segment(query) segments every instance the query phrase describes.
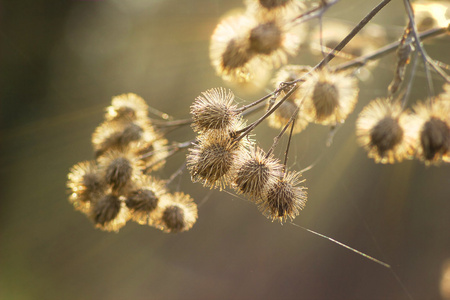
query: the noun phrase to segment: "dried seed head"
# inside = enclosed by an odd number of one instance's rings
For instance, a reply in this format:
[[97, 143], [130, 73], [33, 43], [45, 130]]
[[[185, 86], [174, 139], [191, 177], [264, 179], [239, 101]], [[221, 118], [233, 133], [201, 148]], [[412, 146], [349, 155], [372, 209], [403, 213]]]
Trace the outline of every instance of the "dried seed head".
[[[306, 116], [305, 107], [303, 104], [303, 95], [298, 92], [302, 90], [297, 89], [291, 97], [283, 102], [277, 110], [268, 117], [269, 126], [280, 129], [284, 127], [290, 119], [298, 107], [300, 107], [296, 117], [293, 132], [294, 134], [302, 131], [309, 123], [309, 122]], [[274, 79], [274, 85], [277, 89], [281, 83], [295, 80], [300, 78], [310, 71], [310, 66], [290, 65], [286, 65], [277, 72]], [[283, 97], [286, 93], [281, 93], [279, 97]]]
[[148, 213], [156, 209], [158, 202], [158, 198], [153, 190], [146, 187], [135, 189], [130, 192], [126, 200], [126, 204], [128, 208], [137, 212], [144, 212]]
[[230, 130], [239, 120], [239, 113], [237, 110], [237, 105], [234, 104], [234, 93], [230, 90], [226, 90], [223, 88], [214, 88], [201, 93], [203, 94], [197, 97], [192, 105], [190, 110], [193, 120], [192, 126], [195, 132], [200, 132], [206, 130]]
[[444, 1], [440, 2], [432, 1], [424, 1], [412, 3], [416, 25], [419, 31], [425, 31], [433, 28], [442, 27], [446, 27], [449, 25], [450, 11], [450, 3]]
[[129, 183], [131, 179], [133, 169], [131, 161], [124, 157], [117, 157], [110, 162], [106, 170], [105, 179], [107, 183], [112, 185], [114, 189], [118, 189], [123, 187]]
[[336, 85], [328, 81], [318, 81], [315, 85], [313, 90], [312, 97], [313, 103], [315, 107], [316, 113], [316, 119], [319, 121], [328, 117], [333, 114], [339, 104], [339, 96], [338, 91]]
[[139, 178], [135, 184], [135, 187], [128, 193], [127, 193], [125, 202], [130, 211], [131, 217], [134, 221], [142, 225], [147, 224], [154, 224], [154, 219], [152, 216], [158, 208], [161, 196], [167, 192], [167, 191], [163, 182], [153, 177], [144, 175]]
[[285, 18], [280, 19], [275, 16], [257, 16], [250, 14], [243, 14], [229, 17], [223, 20], [217, 27], [211, 38], [210, 55], [211, 61], [217, 72], [224, 80], [235, 82], [247, 82], [254, 79], [255, 74], [264, 73], [274, 67], [278, 67], [282, 64], [286, 63], [288, 55], [294, 55], [297, 53], [301, 40], [305, 36], [302, 26], [290, 26], [285, 22]]
[[202, 182], [204, 186], [222, 189], [229, 184], [232, 169], [237, 157], [240, 155], [244, 148], [244, 143], [246, 139], [242, 139], [238, 142], [227, 133], [205, 132], [198, 137], [198, 142], [193, 147], [189, 149], [189, 153], [187, 156], [187, 166], [191, 174], [192, 182]]
[[130, 142], [140, 140], [143, 130], [141, 127], [133, 123], [127, 123], [127, 125], [121, 122], [105, 122], [98, 126], [93, 134], [92, 139], [93, 146], [95, 151], [95, 156], [98, 157], [105, 153], [107, 150], [114, 149], [120, 149], [127, 146]]
[[415, 114], [411, 118], [411, 123], [416, 126], [411, 126], [414, 132], [414, 137], [417, 157], [426, 162], [426, 164], [438, 164], [441, 160], [448, 161], [450, 160], [450, 98], [446, 97], [444, 92], [438, 99], [433, 99], [428, 103], [420, 103], [413, 107]]
[[368, 156], [375, 159], [376, 162], [387, 163], [392, 163], [402, 160], [410, 155], [412, 151], [412, 136], [408, 126], [409, 120], [407, 114], [403, 112], [400, 104], [391, 102], [387, 99], [377, 99], [372, 101], [363, 109], [358, 118], [356, 124], [356, 134], [359, 142], [368, 152]]
[[98, 228], [107, 231], [117, 231], [124, 226], [129, 218], [129, 212], [123, 201], [119, 197], [112, 193], [108, 193], [99, 198], [93, 202], [90, 214], [92, 219]]
[[142, 98], [137, 95], [132, 93], [127, 93], [129, 94], [124, 94], [113, 97], [111, 106], [107, 107], [107, 112], [104, 118], [109, 121], [116, 121], [120, 120], [125, 121], [131, 121], [140, 119], [145, 120], [147, 119], [148, 111], [148, 107], [146, 103]]
[[166, 207], [163, 213], [162, 220], [167, 228], [172, 232], [179, 232], [183, 229], [184, 225], [184, 212], [181, 207], [180, 207], [176, 205], [171, 205]]
[[424, 123], [420, 136], [421, 143], [425, 160], [434, 160], [436, 156], [439, 156], [448, 153], [450, 149], [450, 129], [447, 123], [446, 123], [440, 119], [433, 117], [431, 117], [428, 121]]
[[121, 202], [117, 196], [110, 194], [108, 194], [95, 201], [93, 208], [93, 219], [96, 224], [104, 225], [106, 223], [110, 222], [116, 218], [119, 213], [121, 206]]
[[279, 48], [282, 42], [282, 32], [280, 27], [273, 21], [271, 22], [263, 23], [251, 29], [250, 34], [250, 50], [256, 53], [268, 55]]
[[376, 147], [378, 152], [380, 156], [384, 157], [386, 152], [394, 148], [398, 144], [402, 141], [403, 137], [403, 130], [399, 124], [398, 119], [389, 116], [380, 120], [372, 129], [370, 133], [371, 147]]
[[158, 220], [157, 227], [166, 232], [175, 233], [186, 231], [190, 229], [196, 221], [198, 215], [197, 206], [193, 200], [190, 196], [182, 193], [175, 193], [173, 194], [166, 194], [162, 196], [161, 207], [161, 213]]
[[285, 22], [285, 18], [279, 18], [266, 16], [257, 18], [254, 25], [249, 32], [249, 42], [251, 51], [257, 54], [254, 59], [254, 60], [266, 63], [271, 68], [276, 68], [281, 65], [286, 64], [288, 55], [294, 55], [297, 53], [304, 35], [303, 27], [290, 26]]
[[269, 218], [273, 220], [278, 219], [281, 223], [289, 217], [292, 221], [304, 207], [306, 203], [307, 197], [306, 187], [297, 186], [305, 180], [300, 181], [301, 174], [298, 172], [290, 172], [281, 177], [278, 177], [278, 179], [274, 186], [270, 188], [264, 198], [259, 202], [259, 209]]
[[92, 141], [96, 157], [103, 155], [107, 151], [113, 149], [120, 150], [129, 146], [129, 143], [141, 141], [154, 141], [158, 136], [149, 122], [139, 121], [130, 122], [106, 121], [97, 127], [92, 137]]
[[237, 192], [248, 196], [255, 201], [264, 196], [278, 181], [278, 179], [282, 173], [283, 165], [278, 160], [274, 158], [272, 154], [268, 156], [266, 154], [260, 147], [254, 148], [250, 151], [244, 152], [237, 158], [236, 165], [236, 169], [233, 173], [233, 187]]
[[225, 80], [235, 82], [246, 82], [252, 79], [253, 75], [257, 71], [261, 71], [261, 67], [254, 63], [250, 63], [255, 54], [250, 51], [249, 46], [248, 34], [254, 24], [254, 19], [244, 14], [238, 15], [232, 15], [225, 18], [218, 24], [211, 38], [210, 49], [210, 56], [211, 62], [215, 69], [217, 74]]
[[120, 152], [120, 151], [110, 150], [98, 159], [98, 162], [105, 182], [112, 187], [113, 190], [123, 194], [125, 192], [132, 187], [133, 181], [141, 175], [142, 166], [142, 162], [138, 161], [136, 157], [129, 151]]
[[67, 186], [70, 190], [71, 193], [68, 200], [73, 204], [75, 209], [86, 213], [90, 210], [91, 202], [105, 191], [105, 186], [104, 182], [95, 162], [93, 161], [87, 161], [76, 164], [72, 167], [68, 176]]
[[251, 58], [252, 58], [253, 54], [248, 50], [246, 41], [242, 41], [235, 39], [231, 39], [228, 43], [222, 55], [222, 59], [221, 64], [223, 69], [227, 70], [227, 69], [231, 70], [240, 68], [244, 67]]
[[341, 73], [331, 73], [323, 69], [311, 73], [300, 87], [300, 91], [305, 97], [304, 102], [305, 112], [311, 120], [317, 123], [325, 125], [332, 124], [343, 123], [349, 114], [353, 111], [357, 98], [359, 90], [357, 86], [357, 82], [355, 78]]

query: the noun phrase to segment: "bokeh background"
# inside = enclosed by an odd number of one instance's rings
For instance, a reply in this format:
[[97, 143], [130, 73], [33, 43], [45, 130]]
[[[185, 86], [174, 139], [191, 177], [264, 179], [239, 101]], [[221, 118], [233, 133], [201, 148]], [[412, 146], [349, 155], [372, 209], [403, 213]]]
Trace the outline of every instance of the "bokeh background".
[[[367, 80], [360, 83], [361, 95], [355, 111], [336, 135], [331, 149], [325, 147], [328, 128], [312, 125], [294, 139], [289, 162], [293, 169], [300, 170], [321, 157], [315, 167], [304, 174], [309, 196], [307, 206], [296, 219], [295, 223], [331, 237], [390, 264], [393, 269], [388, 269], [291, 224], [282, 225], [268, 220], [248, 201], [225, 192], [210, 191], [190, 182], [189, 175], [185, 173], [171, 187], [191, 194], [199, 205], [199, 219], [190, 231], [182, 234], [166, 234], [155, 229], [130, 223], [117, 234], [98, 231], [86, 217], [73, 209], [67, 199], [66, 178], [70, 167], [78, 162], [93, 159], [90, 138], [112, 96], [127, 92], [139, 93], [152, 106], [177, 118], [188, 117], [189, 106], [197, 95], [209, 88], [226, 85], [215, 75], [208, 58], [209, 39], [220, 17], [232, 9], [244, 7], [240, 0], [156, 0], [50, 1], [0, 1], [1, 26], [0, 147], [0, 299], [383, 299], [446, 299], [441, 292], [444, 271], [450, 257], [450, 166], [428, 167], [415, 160], [387, 166], [375, 164], [357, 144], [354, 132], [356, 115], [370, 99], [386, 95], [386, 88], [393, 76], [394, 55], [383, 58]], [[327, 12], [326, 17], [343, 19], [355, 25], [378, 1], [343, 0]], [[373, 20], [388, 30], [388, 41], [394, 41], [401, 34], [405, 19], [401, 1], [394, 1]], [[425, 43], [430, 55], [448, 64], [449, 36]], [[411, 100], [422, 99], [428, 94], [423, 72], [419, 66]], [[258, 142], [267, 149], [277, 132], [263, 124], [255, 131]], [[184, 153], [173, 157], [158, 175], [167, 179], [184, 161]], [[235, 88], [239, 103], [247, 103], [264, 95], [264, 90], [254, 93]], [[188, 127], [169, 134], [170, 141], [186, 141], [195, 136]], [[305, 53], [290, 61], [311, 64], [318, 60]], [[442, 90], [442, 80], [434, 76], [436, 94]]]

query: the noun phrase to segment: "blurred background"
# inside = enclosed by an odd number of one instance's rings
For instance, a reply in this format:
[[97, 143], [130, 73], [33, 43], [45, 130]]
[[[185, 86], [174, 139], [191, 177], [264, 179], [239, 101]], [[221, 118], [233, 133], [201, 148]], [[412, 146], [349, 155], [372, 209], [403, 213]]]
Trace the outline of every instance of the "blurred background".
[[[68, 202], [66, 180], [70, 167], [81, 161], [94, 159], [90, 139], [113, 95], [130, 92], [140, 95], [153, 107], [180, 119], [188, 117], [189, 107], [196, 96], [211, 87], [226, 86], [210, 66], [208, 50], [210, 37], [221, 16], [234, 8], [243, 8], [242, 0], [200, 0], [186, 1], [168, 0], [40, 1], [23, 0], [0, 2], [1, 27], [0, 146], [0, 299], [384, 299], [449, 299], [450, 219], [450, 169], [448, 164], [437, 167], [428, 167], [416, 160], [390, 165], [375, 164], [357, 144], [354, 131], [357, 114], [372, 98], [384, 96], [393, 75], [394, 55], [386, 56], [360, 85], [360, 99], [355, 111], [337, 133], [331, 148], [325, 146], [329, 128], [312, 124], [294, 139], [288, 164], [298, 171], [321, 157], [315, 167], [304, 174], [308, 191], [308, 203], [294, 223], [326, 235], [390, 264], [393, 269], [388, 269], [291, 224], [280, 225], [265, 218], [250, 201], [225, 192], [210, 191], [192, 183], [186, 171], [171, 187], [191, 194], [199, 205], [199, 220], [189, 232], [178, 234], [169, 234], [131, 222], [116, 234], [100, 231]], [[327, 12], [326, 17], [343, 19], [354, 25], [379, 1], [343, 0]], [[388, 30], [387, 42], [395, 41], [401, 34], [405, 19], [401, 1], [394, 1], [373, 20]], [[446, 36], [426, 43], [430, 56], [449, 64], [450, 37]], [[263, 124], [256, 129], [257, 141], [267, 150], [278, 131]], [[423, 69], [419, 67], [411, 100], [422, 99], [428, 94]], [[159, 176], [166, 179], [183, 164], [185, 153], [180, 153], [169, 160]], [[265, 94], [264, 89], [256, 92], [235, 88], [239, 103], [249, 103]], [[189, 127], [170, 133], [169, 140], [186, 141], [195, 136]], [[306, 52], [289, 61], [313, 65], [319, 60]], [[434, 77], [436, 94], [442, 90], [442, 79]]]

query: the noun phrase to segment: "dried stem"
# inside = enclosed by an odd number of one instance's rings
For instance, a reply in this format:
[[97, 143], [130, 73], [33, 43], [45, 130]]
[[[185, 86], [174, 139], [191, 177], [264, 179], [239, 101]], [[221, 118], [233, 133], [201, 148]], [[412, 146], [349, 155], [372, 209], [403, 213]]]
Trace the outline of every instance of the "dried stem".
[[[288, 143], [286, 147], [285, 157], [284, 162], [284, 168], [286, 171], [287, 165], [288, 154], [292, 137], [293, 133], [293, 131], [295, 123], [295, 118], [292, 120], [290, 132], [289, 134]], [[298, 109], [299, 108], [295, 109], [298, 110]]]
[[321, 17], [329, 8], [338, 2], [340, 1], [338, 0], [328, 1], [322, 0], [320, 5], [298, 16], [292, 20], [292, 23], [294, 23], [294, 25], [297, 25], [308, 21], [312, 19], [317, 17]]
[[[267, 159], [270, 155], [272, 153], [279, 142], [280, 139], [283, 135], [291, 123], [293, 123], [298, 114], [299, 110], [300, 110], [300, 106], [298, 106], [295, 110], [291, 117], [281, 131], [274, 139], [274, 141], [271, 147], [268, 151], [266, 155], [266, 157]], [[292, 135], [292, 130], [293, 126], [291, 129], [291, 133]]]
[[152, 120], [152, 124], [159, 128], [173, 127], [180, 126], [189, 125], [192, 123], [192, 119], [190, 118], [186, 118], [188, 119], [184, 119], [169, 121], [164, 121]]
[[269, 116], [283, 103], [287, 99], [297, 90], [298, 86], [294, 86], [289, 91], [283, 98], [260, 118], [248, 126], [236, 132], [236, 134], [240, 134], [236, 139], [236, 141], [238, 141], [244, 137]]
[[[369, 61], [377, 59], [383, 56], [396, 50], [400, 43], [400, 41], [396, 41], [381, 48], [380, 49], [366, 55], [350, 61], [339, 65], [334, 68], [333, 71], [337, 72], [346, 70], [350, 68], [361, 67], [365, 65]], [[419, 36], [420, 39], [423, 40], [440, 35], [447, 33], [449, 30], [449, 28], [436, 28], [429, 30], [422, 33]]]
[[356, 35], [359, 31], [363, 29], [366, 25], [384, 6], [388, 4], [392, 0], [384, 0], [370, 11], [353, 29], [333, 50], [333, 51], [328, 54], [314, 69], [320, 69], [324, 67], [330, 61], [334, 58], [336, 54], [342, 50]]
[[427, 74], [427, 78], [430, 88], [432, 88], [432, 82], [428, 72], [428, 65], [430, 65], [442, 78], [448, 82], [450, 82], [450, 77], [430, 58], [421, 44], [421, 40], [415, 22], [413, 10], [411, 4], [409, 0], [403, 0], [404, 4], [410, 23], [411, 23], [412, 31], [417, 49], [421, 55], [424, 63]]

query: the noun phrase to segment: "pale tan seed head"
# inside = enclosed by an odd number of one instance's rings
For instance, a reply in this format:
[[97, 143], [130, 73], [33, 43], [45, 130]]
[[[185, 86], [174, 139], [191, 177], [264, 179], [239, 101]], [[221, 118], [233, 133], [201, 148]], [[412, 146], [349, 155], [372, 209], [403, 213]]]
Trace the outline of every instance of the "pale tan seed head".
[[261, 24], [259, 24], [255, 27], [251, 29], [250, 34], [250, 49], [254, 52], [260, 54], [269, 55], [274, 51], [281, 47], [282, 39], [282, 30], [275, 21], [272, 21]]
[[67, 187], [70, 189], [70, 193], [69, 200], [73, 205], [75, 209], [85, 213], [89, 212], [92, 201], [100, 195], [104, 193], [106, 186], [103, 178], [99, 171], [95, 161], [87, 161], [76, 164], [72, 167], [68, 175]]
[[138, 177], [142, 176], [142, 162], [129, 150], [121, 152], [123, 151], [110, 150], [108, 151], [98, 159], [99, 168], [104, 180], [107, 185], [111, 186], [112, 190], [120, 194], [126, 193], [129, 189], [133, 187], [134, 182]]
[[132, 93], [123, 94], [113, 97], [111, 106], [107, 107], [106, 111], [105, 119], [108, 121], [123, 121], [146, 120], [148, 117], [148, 106], [144, 100], [144, 99], [137, 95]]
[[187, 231], [195, 224], [198, 214], [197, 206], [193, 200], [189, 195], [179, 192], [172, 194], [164, 194], [161, 198], [161, 204], [158, 211], [158, 215], [154, 216], [155, 221], [154, 226], [168, 233], [175, 233]]
[[202, 182], [205, 187], [224, 189], [230, 182], [230, 178], [232, 170], [237, 158], [245, 150], [246, 138], [237, 141], [233, 136], [228, 133], [205, 132], [198, 136], [196, 144], [190, 149], [187, 158], [187, 166], [191, 175], [192, 181], [197, 182]]
[[128, 147], [132, 142], [143, 142], [152, 141], [158, 138], [158, 135], [148, 121], [140, 121], [136, 120], [131, 122], [127, 121], [106, 121], [98, 126], [92, 136], [92, 142], [96, 157], [103, 155], [106, 151], [114, 149], [115, 150], [121, 150]]
[[102, 229], [100, 230], [118, 232], [121, 227], [125, 226], [130, 217], [129, 211], [124, 202], [123, 198], [114, 193], [108, 192], [99, 197], [92, 203], [89, 215], [96, 227]]
[[278, 18], [275, 16], [265, 15], [267, 16], [259, 16], [255, 17], [255, 21], [249, 33], [250, 50], [256, 54], [254, 60], [258, 61], [258, 64], [266, 63], [270, 69], [278, 67], [287, 63], [288, 56], [293, 56], [297, 54], [301, 43], [305, 35], [304, 26], [292, 26], [287, 20], [294, 15]]
[[401, 161], [411, 155], [413, 148], [413, 141], [411, 133], [409, 129], [409, 118], [406, 112], [403, 112], [401, 105], [397, 102], [393, 103], [388, 99], [374, 99], [363, 109], [358, 118], [356, 124], [356, 133], [359, 144], [365, 148], [368, 152], [368, 156], [372, 158], [378, 163], [393, 163], [397, 161]]
[[[300, 107], [296, 117], [293, 132], [295, 134], [301, 132], [309, 123], [303, 103], [304, 96], [301, 92], [301, 89], [297, 89], [292, 96], [288, 99], [273, 113], [268, 118], [268, 122], [270, 127], [281, 129], [286, 125], [298, 107]], [[273, 82], [275, 88], [278, 88], [282, 82], [289, 82], [300, 78], [312, 69], [308, 66], [294, 65], [286, 65], [279, 70], [275, 75]], [[282, 92], [279, 97], [280, 99], [286, 94]]]
[[240, 121], [240, 114], [237, 110], [237, 106], [234, 102], [234, 95], [232, 91], [221, 88], [214, 88], [204, 92], [196, 98], [194, 102], [191, 106], [190, 112], [193, 120], [192, 127], [195, 132], [201, 132], [207, 130], [229, 130], [234, 127], [236, 123]]
[[357, 81], [355, 77], [342, 73], [330, 72], [324, 69], [320, 69], [310, 73], [306, 78], [304, 82], [300, 85], [299, 92], [304, 95], [303, 105], [305, 106], [305, 115], [313, 122], [325, 125], [334, 125], [339, 123], [343, 123], [348, 116], [353, 110], [358, 98], [358, 94], [359, 90]]
[[248, 36], [251, 29], [254, 24], [255, 20], [246, 14], [233, 14], [221, 20], [215, 29], [211, 37], [210, 48], [210, 56], [211, 62], [216, 71], [217, 75], [221, 76], [224, 80], [234, 82], [246, 82], [253, 79], [253, 73], [261, 70], [260, 66], [250, 62], [254, 55], [249, 48], [249, 41]]
[[130, 211], [130, 215], [132, 220], [142, 225], [148, 224], [152, 225], [154, 222], [153, 214], [157, 214], [157, 210], [160, 205], [160, 197], [168, 192], [164, 182], [152, 176], [147, 176], [143, 175], [137, 179], [133, 188], [125, 196], [125, 203]]
[[418, 103], [413, 107], [414, 113], [411, 117], [412, 126], [409, 127], [413, 130], [414, 142], [416, 150], [416, 156], [427, 164], [438, 164], [443, 160], [449, 163], [450, 159], [450, 97], [448, 97], [448, 90], [435, 99], [432, 99], [425, 103]]
[[233, 172], [232, 185], [236, 192], [248, 196], [252, 201], [257, 202], [262, 197], [277, 183], [278, 179], [282, 173], [283, 165], [272, 154], [268, 155], [264, 152], [264, 150], [258, 147], [254, 147], [249, 151], [244, 151], [237, 158], [234, 171]]
[[260, 209], [264, 215], [273, 220], [277, 220], [283, 222], [288, 219], [293, 220], [305, 206], [307, 199], [306, 187], [298, 185], [305, 181], [300, 179], [302, 173], [296, 172], [288, 172], [288, 173], [279, 177], [275, 185], [269, 189], [264, 198], [262, 198], [258, 204]]
[[260, 78], [259, 74], [268, 72], [268, 70], [286, 63], [288, 55], [295, 55], [299, 48], [304, 33], [301, 26], [290, 26], [284, 18], [280, 19], [275, 16], [258, 16], [248, 13], [247, 14], [235, 15], [229, 17], [221, 21], [212, 35], [210, 49], [210, 56], [212, 63], [216, 70], [217, 74], [221, 76], [225, 80], [233, 82], [247, 82], [254, 79], [256, 73]]

